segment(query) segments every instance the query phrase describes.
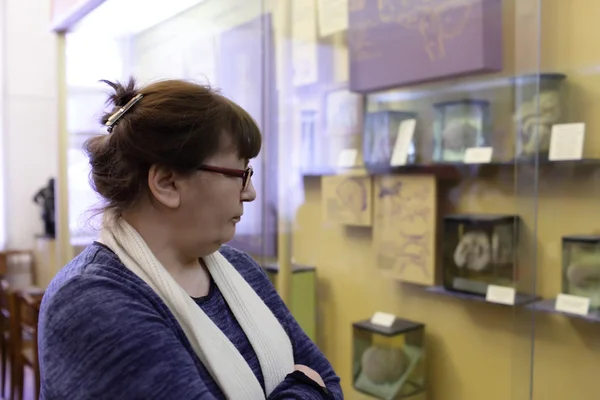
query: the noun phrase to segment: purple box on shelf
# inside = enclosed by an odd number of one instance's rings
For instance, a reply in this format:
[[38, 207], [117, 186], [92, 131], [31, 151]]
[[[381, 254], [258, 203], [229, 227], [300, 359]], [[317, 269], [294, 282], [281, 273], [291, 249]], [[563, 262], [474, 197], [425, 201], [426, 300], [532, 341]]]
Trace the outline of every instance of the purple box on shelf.
[[377, 1], [349, 0], [349, 26], [348, 33], [350, 61], [350, 90], [363, 93], [393, 88], [430, 81], [481, 73], [501, 71], [503, 62], [502, 27], [502, 0], [434, 0], [426, 1], [383, 0]]

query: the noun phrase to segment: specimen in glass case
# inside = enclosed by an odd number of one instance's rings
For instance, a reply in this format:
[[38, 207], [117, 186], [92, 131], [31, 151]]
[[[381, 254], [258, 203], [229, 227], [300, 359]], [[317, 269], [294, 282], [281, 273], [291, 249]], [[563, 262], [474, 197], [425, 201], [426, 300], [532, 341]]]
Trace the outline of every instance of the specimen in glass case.
[[444, 162], [463, 162], [466, 149], [473, 147], [489, 146], [490, 114], [490, 106], [488, 101], [471, 99], [458, 100], [434, 104], [436, 115], [434, 126], [434, 160]]
[[564, 85], [567, 75], [556, 73], [547, 74], [536, 74], [520, 76], [515, 79], [516, 99], [517, 107], [514, 118], [517, 129], [516, 152], [518, 158], [534, 157], [537, 153], [543, 159], [548, 159], [552, 125], [565, 122]]
[[489, 284], [514, 287], [517, 278], [516, 257], [519, 217], [512, 215], [465, 214], [461, 215], [449, 215], [444, 217], [443, 246], [443, 279], [445, 288], [449, 290], [485, 295]]
[[591, 299], [590, 300], [590, 309], [600, 309], [600, 236], [594, 235], [574, 235], [562, 237], [563, 274], [562, 281], [563, 293]]
[[[390, 163], [401, 124], [406, 120], [412, 119], [416, 119], [416, 113], [399, 111], [379, 111], [375, 112], [367, 112], [364, 118], [363, 153], [364, 164], [367, 168], [388, 167]], [[407, 156], [407, 164], [411, 164], [416, 161], [415, 138], [414, 135], [412, 141], [408, 149]]]
[[353, 324], [353, 385], [359, 391], [370, 395], [376, 398], [385, 400], [408, 399], [413, 400], [424, 399], [425, 387], [425, 359], [424, 336], [425, 328], [423, 324], [397, 318], [390, 327], [377, 325], [368, 320], [358, 322]]

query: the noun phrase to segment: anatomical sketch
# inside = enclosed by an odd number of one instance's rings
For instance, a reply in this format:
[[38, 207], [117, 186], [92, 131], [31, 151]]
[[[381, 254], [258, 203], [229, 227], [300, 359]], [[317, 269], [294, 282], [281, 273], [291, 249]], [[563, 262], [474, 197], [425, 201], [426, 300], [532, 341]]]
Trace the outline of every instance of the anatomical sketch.
[[435, 246], [436, 208], [436, 182], [434, 176], [408, 176], [397, 175], [380, 177], [375, 186], [375, 212], [376, 220], [375, 231], [378, 269], [399, 280], [420, 284], [430, 285], [434, 283]]
[[372, 188], [372, 183], [370, 177], [364, 176], [341, 175], [323, 177], [322, 181], [324, 208], [324, 220], [347, 225], [364, 226], [371, 226], [372, 222], [372, 208], [371, 204]]

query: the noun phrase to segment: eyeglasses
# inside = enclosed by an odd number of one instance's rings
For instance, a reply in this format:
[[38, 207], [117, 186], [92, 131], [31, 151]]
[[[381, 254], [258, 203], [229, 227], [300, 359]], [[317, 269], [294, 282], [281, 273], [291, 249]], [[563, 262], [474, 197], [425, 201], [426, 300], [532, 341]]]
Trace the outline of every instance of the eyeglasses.
[[203, 165], [197, 168], [199, 170], [205, 171], [222, 174], [228, 176], [237, 177], [242, 179], [242, 192], [248, 188], [250, 180], [253, 174], [253, 168], [249, 165], [245, 170], [237, 169], [232, 169], [213, 166], [207, 165]]

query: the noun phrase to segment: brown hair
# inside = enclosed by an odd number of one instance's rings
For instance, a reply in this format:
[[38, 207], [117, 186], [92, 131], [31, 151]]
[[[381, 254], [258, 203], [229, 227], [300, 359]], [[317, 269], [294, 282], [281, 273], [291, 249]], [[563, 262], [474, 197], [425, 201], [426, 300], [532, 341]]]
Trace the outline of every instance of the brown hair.
[[107, 102], [114, 104], [114, 109], [102, 116], [101, 121], [104, 125], [113, 113], [125, 105], [138, 94], [144, 95], [133, 107], [120, 117], [109, 134], [90, 138], [83, 147], [89, 157], [91, 168], [90, 180], [93, 187], [106, 201], [102, 211], [112, 210], [119, 213], [132, 207], [147, 191], [147, 179], [150, 166], [157, 164], [170, 167], [181, 173], [192, 173], [209, 157], [217, 153], [227, 145], [237, 152], [240, 159], [248, 160], [256, 157], [260, 150], [262, 141], [260, 131], [255, 121], [245, 110], [210, 87], [180, 80], [160, 81], [138, 89], [134, 79], [130, 78], [126, 85], [104, 81], [115, 90]]

